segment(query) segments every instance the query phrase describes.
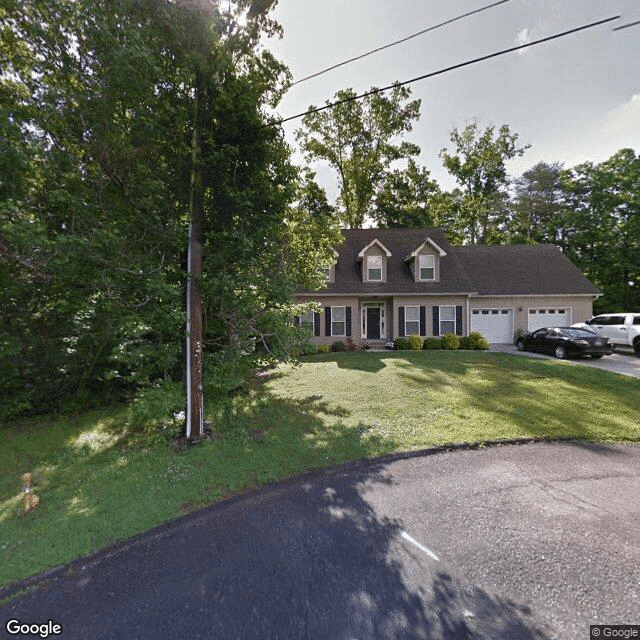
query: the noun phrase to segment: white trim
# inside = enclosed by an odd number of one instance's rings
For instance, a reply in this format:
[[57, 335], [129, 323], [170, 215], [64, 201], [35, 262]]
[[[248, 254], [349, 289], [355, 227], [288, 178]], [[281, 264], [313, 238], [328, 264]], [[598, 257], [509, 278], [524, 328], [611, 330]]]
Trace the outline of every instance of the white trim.
[[427, 243], [431, 245], [432, 248], [436, 250], [440, 257], [444, 257], [448, 254], [444, 250], [435, 243], [431, 238], [427, 237], [423, 243], [411, 253], [406, 257], [404, 261], [406, 262], [417, 256]]
[[[337, 305], [330, 307], [331, 311], [330, 310], [331, 315], [330, 324], [331, 333], [330, 337], [346, 337], [346, 306]], [[334, 324], [333, 315], [334, 309], [344, 309], [344, 316], [343, 320], [337, 320], [334, 322], [342, 322], [344, 325], [344, 333], [340, 334], [333, 334], [333, 322]]]
[[[383, 256], [379, 255], [370, 255], [366, 257], [366, 267], [365, 265], [367, 280], [369, 282], [383, 282]], [[371, 270], [380, 270], [380, 278], [371, 278], [370, 273]], [[375, 261], [379, 261], [379, 267], [375, 266], [370, 266], [370, 261]]]
[[381, 311], [379, 321], [379, 326], [380, 340], [386, 339], [386, 301], [370, 301], [361, 303], [361, 332], [363, 341], [367, 339], [368, 327], [368, 321], [366, 312], [368, 308], [379, 308]]
[[[474, 294], [466, 292], [420, 293], [390, 292], [380, 292], [379, 295], [386, 298], [395, 296], [396, 297], [459, 297], [470, 296]], [[321, 291], [323, 292], [299, 293], [295, 293], [294, 296], [301, 297], [315, 297], [319, 296], [336, 297], [344, 297], [359, 298], [374, 295], [365, 291], [356, 291], [348, 293], [338, 292], [333, 292]]]
[[[420, 335], [420, 305], [404, 305], [404, 336], [407, 337], [411, 335]], [[407, 308], [418, 309], [418, 314], [417, 321], [418, 327], [417, 332], [413, 333], [409, 333], [407, 330]], [[416, 322], [414, 319], [410, 322]]]
[[[456, 305], [438, 305], [439, 310], [438, 317], [438, 326], [439, 336], [444, 336], [441, 325], [443, 321], [442, 318], [442, 308], [453, 308], [454, 310], [453, 318], [454, 328], [451, 333], [457, 334], [457, 321], [456, 317], [457, 317]], [[444, 322], [451, 322], [451, 320], [444, 320]]]
[[[436, 262], [435, 255], [431, 254], [422, 254], [417, 256], [418, 262], [417, 269], [418, 267], [418, 282], [432, 282], [436, 281]], [[430, 258], [432, 261], [432, 267], [423, 267], [426, 268], [433, 268], [433, 278], [421, 278], [421, 269], [423, 268], [420, 263], [423, 258]]]
[[358, 256], [358, 260], [361, 260], [363, 258], [366, 251], [375, 244], [376, 244], [384, 251], [387, 258], [391, 257], [392, 255], [390, 251], [377, 239], [375, 239], [361, 250]]
[[584, 293], [580, 294], [576, 293], [574, 294], [570, 293], [566, 294], [549, 293], [531, 294], [483, 294], [473, 293], [472, 296], [478, 298], [520, 298], [543, 297], [598, 297], [604, 294], [588, 294]]

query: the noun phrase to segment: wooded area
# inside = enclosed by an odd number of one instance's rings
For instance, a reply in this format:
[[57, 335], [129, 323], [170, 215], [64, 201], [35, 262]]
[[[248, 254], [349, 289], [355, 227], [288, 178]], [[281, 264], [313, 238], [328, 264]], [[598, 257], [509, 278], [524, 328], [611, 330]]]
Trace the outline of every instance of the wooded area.
[[203, 356], [207, 384], [221, 394], [237, 385], [236, 371], [290, 355], [301, 330], [294, 325], [293, 293], [297, 287], [314, 288], [323, 284], [318, 266], [331, 261], [340, 226], [358, 226], [369, 220], [381, 226], [408, 227], [443, 226], [453, 243], [551, 242], [558, 244], [604, 293], [597, 310], [640, 309], [640, 158], [626, 148], [605, 162], [566, 168], [541, 162], [511, 183], [504, 163], [525, 151], [507, 125], [482, 131], [474, 124], [451, 134], [453, 149], [442, 153], [443, 162], [461, 187], [445, 193], [416, 161], [420, 148], [402, 139], [419, 115], [419, 101], [411, 101], [408, 88], [305, 117], [298, 138], [309, 160], [326, 159], [340, 174], [340, 199], [332, 205], [310, 172], [293, 166], [281, 129], [265, 125], [291, 79], [287, 69], [260, 45], [260, 37], [280, 33], [267, 14], [271, 2], [240, 0], [227, 4], [162, 0], [63, 0], [49, 4], [34, 0], [6, 0], [0, 11], [0, 420], [27, 413], [41, 413], [130, 398], [141, 389], [183, 381], [188, 237], [195, 206], [199, 209], [202, 273], [192, 267], [190, 276], [202, 296]]

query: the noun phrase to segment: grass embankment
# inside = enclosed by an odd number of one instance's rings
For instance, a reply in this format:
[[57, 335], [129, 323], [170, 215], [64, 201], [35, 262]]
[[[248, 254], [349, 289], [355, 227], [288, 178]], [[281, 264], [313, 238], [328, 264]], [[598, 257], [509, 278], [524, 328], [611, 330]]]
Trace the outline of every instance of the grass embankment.
[[[207, 417], [215, 426], [215, 438], [178, 453], [161, 438], [146, 439], [136, 435], [125, 407], [76, 416], [25, 420], [0, 427], [0, 587], [80, 556], [243, 489], [339, 462], [442, 444], [532, 436], [548, 438], [571, 437], [593, 441], [640, 441], [640, 380], [568, 363], [481, 352], [391, 352], [329, 354], [308, 359], [298, 368], [284, 366], [233, 399], [206, 408]], [[38, 508], [22, 515], [21, 475], [29, 470], [33, 475], [34, 492], [41, 498]]]

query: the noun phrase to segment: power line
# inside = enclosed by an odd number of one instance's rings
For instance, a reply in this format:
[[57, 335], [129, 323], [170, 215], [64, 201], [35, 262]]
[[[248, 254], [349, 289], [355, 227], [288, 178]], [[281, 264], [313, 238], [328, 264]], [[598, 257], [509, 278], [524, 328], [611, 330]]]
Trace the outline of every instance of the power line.
[[331, 66], [295, 81], [289, 86], [294, 86], [308, 80], [350, 63], [399, 44], [426, 33], [432, 31], [470, 16], [510, 1], [512, 0], [499, 0], [493, 3], [460, 15], [435, 25], [431, 26], [411, 35], [374, 49]]
[[402, 86], [449, 72], [464, 67], [516, 51], [531, 47], [546, 42], [557, 39], [619, 19], [619, 15], [584, 25], [521, 45], [516, 46], [505, 49], [419, 76], [402, 82], [397, 82], [381, 88], [375, 88], [367, 92], [318, 107], [312, 108], [304, 112], [262, 125], [261, 128], [278, 125], [304, 116], [308, 114], [322, 111], [343, 104], [364, 98], [375, 94], [384, 92], [395, 87]]
[[613, 31], [617, 31], [630, 27], [638, 25], [640, 25], [640, 20], [638, 20], [619, 27], [614, 28]]

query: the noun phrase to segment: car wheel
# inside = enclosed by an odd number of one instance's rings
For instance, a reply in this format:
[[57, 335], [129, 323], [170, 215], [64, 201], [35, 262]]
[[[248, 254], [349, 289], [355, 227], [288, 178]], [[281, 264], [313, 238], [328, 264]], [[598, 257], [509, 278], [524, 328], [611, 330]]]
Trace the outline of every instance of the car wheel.
[[518, 351], [525, 351], [525, 345], [523, 340], [522, 339], [518, 339], [516, 342], [516, 347]]
[[566, 350], [563, 346], [559, 345], [555, 347], [555, 352], [554, 350], [555, 356], [559, 359], [565, 359], [566, 357]]
[[598, 359], [602, 358], [604, 354], [593, 354], [590, 356], [594, 359]]
[[640, 340], [636, 340], [634, 344], [634, 353], [636, 357], [640, 357]]

